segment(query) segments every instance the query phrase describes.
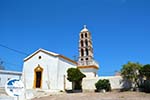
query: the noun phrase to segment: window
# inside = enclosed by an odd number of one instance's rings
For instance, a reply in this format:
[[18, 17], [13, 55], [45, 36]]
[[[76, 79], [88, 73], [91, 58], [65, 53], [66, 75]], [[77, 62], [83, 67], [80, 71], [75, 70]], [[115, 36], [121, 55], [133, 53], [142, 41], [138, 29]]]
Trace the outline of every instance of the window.
[[81, 56], [84, 56], [84, 51], [85, 50], [81, 49]]
[[83, 40], [81, 40], [81, 45], [83, 48]]
[[90, 55], [89, 54], [87, 47], [86, 50], [86, 56]]
[[87, 37], [87, 33], [85, 33], [85, 37]]
[[88, 40], [85, 40], [85, 43], [87, 47], [88, 45]]
[[83, 34], [81, 34], [81, 38], [83, 38]]
[[39, 56], [39, 60], [40, 59], [43, 57]]

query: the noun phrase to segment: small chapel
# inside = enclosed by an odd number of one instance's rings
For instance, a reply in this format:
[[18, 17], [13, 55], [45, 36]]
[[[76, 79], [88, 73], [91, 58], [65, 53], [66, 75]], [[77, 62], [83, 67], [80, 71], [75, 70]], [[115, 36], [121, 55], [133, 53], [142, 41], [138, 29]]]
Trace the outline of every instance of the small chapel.
[[72, 89], [72, 83], [67, 80], [67, 72], [68, 68], [76, 68], [78, 67], [82, 73], [83, 73], [87, 76], [85, 77], [98, 77], [97, 72], [99, 68], [99, 66], [94, 59], [93, 48], [92, 43], [92, 39], [91, 34], [87, 28], [85, 24], [84, 27], [80, 32], [79, 35], [79, 47], [78, 51], [79, 53], [78, 60], [77, 62], [68, 58], [63, 55], [62, 55], [52, 52], [43, 49], [39, 49], [24, 59], [23, 69], [22, 78], [23, 83], [24, 81], [25, 91], [25, 97], [32, 97], [36, 95], [36, 92], [32, 92], [35, 91], [39, 90], [41, 91], [45, 91], [52, 92], [70, 90]]

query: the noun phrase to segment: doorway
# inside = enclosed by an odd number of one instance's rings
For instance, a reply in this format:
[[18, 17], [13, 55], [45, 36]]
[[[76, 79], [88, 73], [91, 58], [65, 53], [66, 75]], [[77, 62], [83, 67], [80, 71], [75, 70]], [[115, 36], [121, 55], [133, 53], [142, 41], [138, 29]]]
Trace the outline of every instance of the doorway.
[[40, 72], [36, 72], [36, 88], [40, 88], [41, 86], [41, 70]]
[[41, 88], [42, 86], [42, 77], [43, 67], [42, 69], [39, 65], [37, 66], [39, 67], [35, 68], [34, 73], [35, 73], [34, 78], [34, 88]]

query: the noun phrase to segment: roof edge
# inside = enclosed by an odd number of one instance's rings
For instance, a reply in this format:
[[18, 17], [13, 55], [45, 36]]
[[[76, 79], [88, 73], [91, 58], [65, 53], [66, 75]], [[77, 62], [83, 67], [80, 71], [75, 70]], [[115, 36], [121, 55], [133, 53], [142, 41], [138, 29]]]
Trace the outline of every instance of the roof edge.
[[24, 57], [24, 62], [28, 60], [41, 51], [47, 54], [49, 54], [53, 56], [58, 56], [59, 54], [47, 51], [47, 50], [40, 48], [34, 52], [25, 58]]
[[59, 54], [48, 51], [41, 48], [39, 48], [39, 49], [35, 51], [35, 52], [28, 56], [24, 59], [24, 62], [28, 60], [38, 53], [41, 52], [43, 52], [49, 55], [51, 55], [55, 57], [63, 58], [63, 59], [68, 61], [72, 63], [77, 65], [77, 62], [76, 62], [72, 60], [71, 59]]
[[73, 60], [71, 60], [71, 59], [66, 57], [62, 55], [57, 56], [61, 58], [62, 58], [70, 62], [72, 62], [72, 63], [77, 65], [77, 62]]

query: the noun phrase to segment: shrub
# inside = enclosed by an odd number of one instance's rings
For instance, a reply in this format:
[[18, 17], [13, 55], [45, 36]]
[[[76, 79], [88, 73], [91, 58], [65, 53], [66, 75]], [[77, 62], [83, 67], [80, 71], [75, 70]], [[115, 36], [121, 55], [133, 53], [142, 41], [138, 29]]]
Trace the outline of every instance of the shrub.
[[144, 83], [144, 91], [148, 93], [150, 93], [150, 80], [145, 80]]
[[105, 79], [101, 80], [101, 78], [96, 84], [95, 82], [95, 86], [97, 90], [105, 89], [106, 91], [110, 91], [111, 89], [110, 83], [109, 80]]

